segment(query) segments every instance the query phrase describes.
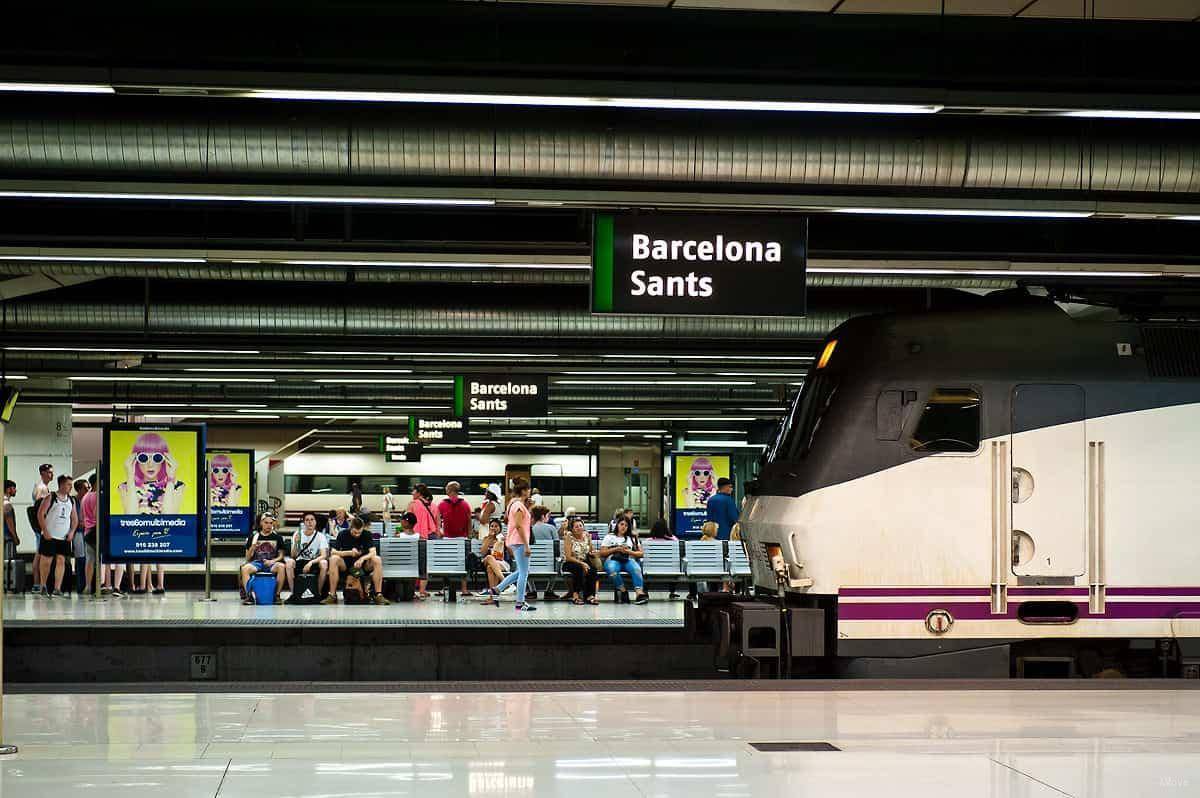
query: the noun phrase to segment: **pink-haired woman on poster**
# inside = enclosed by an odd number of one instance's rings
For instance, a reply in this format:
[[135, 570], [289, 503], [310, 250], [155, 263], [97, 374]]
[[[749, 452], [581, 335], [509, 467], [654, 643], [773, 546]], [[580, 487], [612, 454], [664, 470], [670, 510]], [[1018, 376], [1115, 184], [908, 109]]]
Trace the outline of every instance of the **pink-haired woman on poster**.
[[224, 454], [218, 454], [212, 457], [209, 468], [210, 472], [209, 488], [210, 492], [210, 506], [233, 507], [240, 506], [241, 502], [242, 485], [238, 484], [237, 477], [231, 458]]
[[[126, 480], [118, 486], [125, 513], [129, 515], [151, 514], [155, 515], [179, 513], [186, 485], [176, 478], [177, 464], [171, 456], [166, 440], [156, 432], [141, 434], [136, 440], [129, 456], [125, 461]], [[161, 563], [156, 566], [157, 586], [152, 586], [149, 564], [142, 564], [139, 573], [130, 565], [133, 594], [151, 591], [159, 596], [165, 593], [165, 569]]]

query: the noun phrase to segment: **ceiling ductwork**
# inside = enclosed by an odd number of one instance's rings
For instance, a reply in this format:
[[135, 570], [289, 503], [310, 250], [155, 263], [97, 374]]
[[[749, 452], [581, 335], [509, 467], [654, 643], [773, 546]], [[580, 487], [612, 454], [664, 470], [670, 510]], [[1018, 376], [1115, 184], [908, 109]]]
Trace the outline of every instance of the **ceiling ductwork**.
[[[134, 278], [302, 283], [426, 283], [588, 286], [591, 272], [585, 270], [537, 269], [467, 269], [450, 267], [434, 269], [380, 268], [361, 269], [264, 264], [242, 265], [219, 262], [199, 264], [149, 263], [81, 263], [77, 262], [25, 263], [10, 261], [0, 263], [0, 276], [17, 277], [42, 274], [60, 278]], [[806, 283], [812, 288], [942, 288], [991, 290], [1015, 287], [1017, 279], [998, 276], [982, 276], [943, 274], [834, 274], [809, 272]], [[887, 261], [863, 262], [866, 267], [888, 267]], [[809, 260], [810, 268], [821, 268], [821, 260]], [[931, 262], [929, 267], [946, 269], [945, 264]]]
[[655, 124], [591, 122], [567, 115], [463, 115], [422, 110], [385, 114], [347, 109], [345, 121], [258, 111], [226, 116], [200, 114], [170, 119], [129, 116], [22, 114], [14, 108], [0, 118], [0, 169], [9, 175], [70, 176], [77, 179], [135, 175], [182, 179], [242, 181], [285, 178], [290, 182], [371, 184], [385, 182], [458, 183], [599, 181], [629, 185], [847, 186], [950, 190], [1012, 190], [1189, 193], [1200, 191], [1200, 145], [1192, 138], [1166, 137], [1159, 133], [1100, 133], [1087, 126], [1011, 127], [1003, 132], [981, 125], [948, 133], [901, 127], [882, 129], [876, 120], [791, 120], [790, 128], [734, 126], [704, 115]]
[[215, 333], [263, 336], [304, 336], [337, 335], [357, 336], [506, 337], [688, 339], [812, 339], [824, 337], [830, 330], [850, 317], [850, 313], [820, 312], [801, 318], [672, 317], [595, 315], [577, 310], [445, 309], [377, 307], [340, 307], [332, 310], [308, 306], [251, 305], [135, 305], [94, 304], [6, 303], [3, 309], [3, 329], [9, 333], [60, 332], [155, 334]]

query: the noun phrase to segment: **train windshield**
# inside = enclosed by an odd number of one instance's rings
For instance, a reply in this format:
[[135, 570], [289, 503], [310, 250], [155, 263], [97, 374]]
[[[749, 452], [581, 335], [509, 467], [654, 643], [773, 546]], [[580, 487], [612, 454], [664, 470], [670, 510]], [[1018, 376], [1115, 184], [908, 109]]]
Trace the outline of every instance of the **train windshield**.
[[769, 455], [769, 462], [800, 460], [807, 455], [818, 432], [822, 419], [831, 404], [837, 388], [836, 378], [827, 373], [814, 370], [809, 375], [800, 394], [796, 397]]

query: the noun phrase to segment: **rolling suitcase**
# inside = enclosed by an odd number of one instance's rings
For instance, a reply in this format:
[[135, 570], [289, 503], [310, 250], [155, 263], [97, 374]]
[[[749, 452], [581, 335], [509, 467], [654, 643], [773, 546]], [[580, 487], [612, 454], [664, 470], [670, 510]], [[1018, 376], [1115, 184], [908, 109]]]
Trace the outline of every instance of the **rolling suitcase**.
[[15, 593], [24, 593], [26, 589], [25, 584], [25, 562], [19, 557], [14, 557], [5, 561], [4, 582], [5, 590]]

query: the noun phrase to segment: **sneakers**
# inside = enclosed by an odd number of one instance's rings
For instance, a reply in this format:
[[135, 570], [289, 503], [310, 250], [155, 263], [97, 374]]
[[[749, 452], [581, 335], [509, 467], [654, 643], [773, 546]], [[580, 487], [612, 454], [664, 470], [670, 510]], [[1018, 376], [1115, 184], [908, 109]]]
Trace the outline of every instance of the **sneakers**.
[[43, 590], [43, 586], [38, 584], [33, 584], [30, 589], [30, 593], [36, 596], [42, 594]]
[[100, 592], [101, 596], [107, 595], [112, 592], [111, 588], [107, 586], [102, 586]]
[[165, 595], [166, 592], [164, 588], [156, 588], [151, 591], [153, 595]]
[[642, 593], [637, 596], [633, 602], [633, 604], [638, 605], [644, 605], [649, 603], [649, 597], [646, 593]]
[[112, 589], [109, 595], [114, 598], [124, 598], [125, 594], [121, 592], [121, 591], [117, 589]]
[[519, 604], [515, 604], [514, 608], [516, 612], [532, 612], [537, 610], [536, 606], [526, 603]]
[[38, 593], [48, 600], [52, 599], [54, 594], [51, 590], [43, 589]]
[[391, 603], [387, 598], [380, 594], [376, 594], [373, 600], [373, 604], [380, 606], [385, 606]]
[[338, 604], [338, 599], [336, 594], [331, 593], [319, 603], [323, 605], [334, 605]]

